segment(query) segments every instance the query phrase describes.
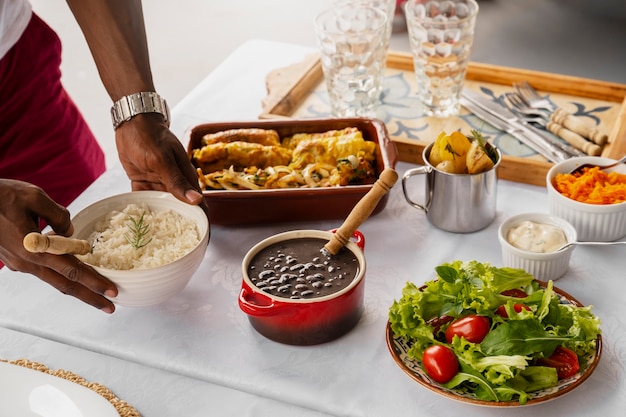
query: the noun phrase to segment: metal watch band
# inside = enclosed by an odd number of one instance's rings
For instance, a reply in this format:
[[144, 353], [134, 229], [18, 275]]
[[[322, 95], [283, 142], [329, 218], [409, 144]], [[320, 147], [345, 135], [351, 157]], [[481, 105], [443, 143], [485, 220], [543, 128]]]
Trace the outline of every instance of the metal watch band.
[[111, 116], [114, 130], [116, 129], [124, 122], [129, 120], [137, 114], [148, 113], [161, 113], [169, 127], [170, 117], [169, 108], [165, 100], [155, 92], [141, 92], [125, 96], [116, 101], [111, 108]]

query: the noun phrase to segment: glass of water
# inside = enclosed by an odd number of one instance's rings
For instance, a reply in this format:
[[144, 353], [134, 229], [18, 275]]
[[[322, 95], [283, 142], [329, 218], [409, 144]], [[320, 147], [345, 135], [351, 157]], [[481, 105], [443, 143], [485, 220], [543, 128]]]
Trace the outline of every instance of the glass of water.
[[387, 26], [383, 42], [384, 42], [383, 46], [386, 52], [388, 50], [393, 27], [393, 23], [396, 7], [396, 0], [333, 0], [333, 7], [341, 7], [352, 4], [356, 6], [360, 5], [371, 6], [382, 10], [387, 15]]
[[424, 114], [439, 117], [446, 117], [459, 114], [459, 99], [463, 87], [473, 39], [476, 18], [479, 8], [475, 0], [408, 0], [405, 4], [405, 12], [418, 89], [418, 98], [424, 106]]
[[387, 27], [387, 14], [378, 8], [356, 3], [332, 8], [318, 15], [315, 20], [315, 28], [325, 80], [329, 96], [332, 115], [336, 117], [374, 117], [379, 103], [379, 97], [386, 57], [385, 38]]

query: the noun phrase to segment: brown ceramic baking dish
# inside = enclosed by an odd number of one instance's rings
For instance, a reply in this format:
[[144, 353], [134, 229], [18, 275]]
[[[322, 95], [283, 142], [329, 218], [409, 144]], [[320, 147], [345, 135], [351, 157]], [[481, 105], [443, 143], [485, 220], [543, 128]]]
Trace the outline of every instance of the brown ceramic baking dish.
[[[255, 190], [207, 190], [203, 192], [209, 207], [209, 218], [212, 224], [231, 225], [327, 220], [345, 218], [360, 199], [368, 192], [372, 184], [334, 187]], [[243, 122], [230, 122], [208, 123], [195, 126], [186, 133], [188, 141], [188, 152], [191, 156], [192, 150], [200, 147], [202, 137], [206, 134], [230, 129], [247, 128], [275, 129], [282, 138], [298, 133], [317, 133], [349, 127], [355, 127], [361, 130], [365, 140], [377, 142], [376, 159], [376, 167], [378, 174], [386, 168], [395, 168], [397, 161], [397, 150], [390, 138], [383, 122], [377, 119], [357, 118], [338, 118], [336, 119], [297, 119], [259, 120]], [[371, 215], [380, 212], [386, 205], [389, 196], [384, 196]]]

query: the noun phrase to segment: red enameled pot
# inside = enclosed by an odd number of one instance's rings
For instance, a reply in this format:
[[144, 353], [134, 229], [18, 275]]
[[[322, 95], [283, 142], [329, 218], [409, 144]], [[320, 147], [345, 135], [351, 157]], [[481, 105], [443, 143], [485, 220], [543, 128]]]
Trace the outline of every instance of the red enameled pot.
[[312, 298], [291, 299], [267, 293], [255, 286], [248, 274], [248, 267], [255, 255], [268, 246], [281, 241], [306, 238], [320, 238], [329, 241], [333, 232], [316, 230], [295, 230], [274, 235], [258, 243], [248, 251], [242, 263], [242, 272], [243, 276], [242, 287], [239, 297], [239, 305], [242, 311], [246, 313], [252, 326], [262, 335], [277, 342], [293, 345], [311, 345], [323, 343], [333, 340], [347, 333], [359, 322], [363, 310], [364, 290], [364, 279], [366, 264], [363, 252], [365, 241], [364, 236], [358, 231], [354, 232], [351, 240], [344, 246], [354, 254], [358, 262], [358, 272], [351, 282], [345, 287], [337, 292], [322, 297]]

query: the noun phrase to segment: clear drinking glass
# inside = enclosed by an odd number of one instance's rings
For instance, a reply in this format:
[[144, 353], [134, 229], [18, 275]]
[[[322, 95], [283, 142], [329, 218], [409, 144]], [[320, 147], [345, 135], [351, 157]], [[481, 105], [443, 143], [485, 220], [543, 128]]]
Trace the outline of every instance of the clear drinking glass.
[[387, 18], [384, 12], [374, 7], [357, 4], [334, 7], [318, 15], [315, 20], [315, 27], [324, 75], [329, 96], [332, 115], [336, 117], [374, 117], [378, 106], [386, 54], [384, 42], [387, 26]]
[[475, 0], [408, 0], [405, 4], [405, 12], [418, 89], [418, 97], [424, 106], [424, 113], [429, 116], [444, 117], [459, 114], [459, 98], [463, 87], [473, 39], [476, 18], [479, 8]]
[[[333, 7], [342, 7], [348, 5], [362, 5], [374, 7], [379, 9], [385, 13], [387, 17], [387, 27], [384, 35], [383, 46], [385, 57], [385, 63], [389, 48], [393, 25], [396, 7], [396, 0], [333, 0]], [[384, 81], [384, 74], [382, 80], [378, 95], [380, 101], [382, 102], [384, 86], [382, 85]]]
[[384, 37], [384, 42], [383, 46], [386, 52], [388, 50], [393, 27], [393, 23], [396, 7], [396, 0], [333, 0], [333, 7], [343, 7], [350, 4], [357, 5], [363, 5], [377, 8], [383, 11], [387, 17], [387, 28]]

